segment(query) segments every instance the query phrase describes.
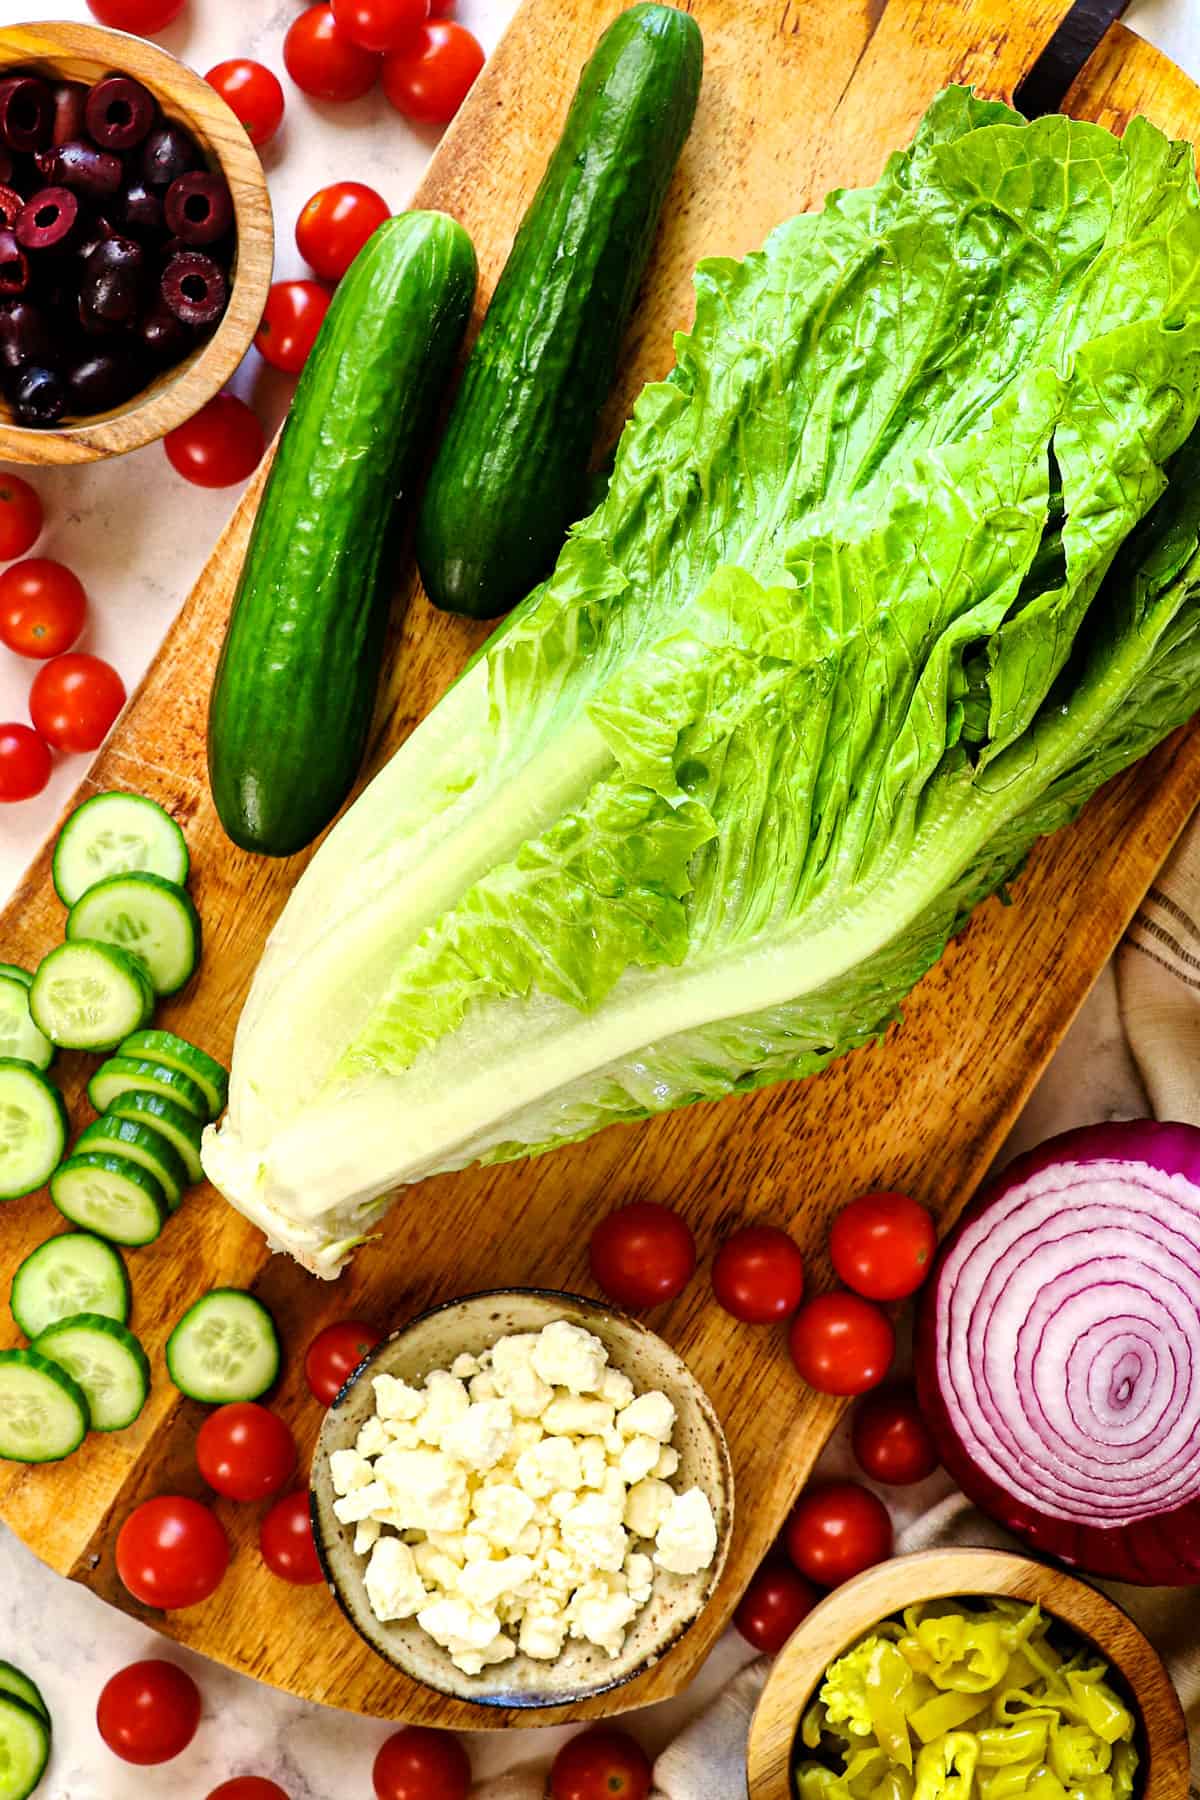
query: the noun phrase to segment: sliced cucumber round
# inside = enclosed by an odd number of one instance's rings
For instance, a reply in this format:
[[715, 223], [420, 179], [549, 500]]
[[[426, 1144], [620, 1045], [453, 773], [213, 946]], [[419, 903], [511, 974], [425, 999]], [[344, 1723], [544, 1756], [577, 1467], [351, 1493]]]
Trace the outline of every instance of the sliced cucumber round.
[[87, 1399], [92, 1429], [101, 1432], [118, 1431], [131, 1425], [141, 1412], [150, 1391], [150, 1364], [138, 1339], [123, 1324], [98, 1314], [85, 1313], [56, 1322], [43, 1331], [33, 1345], [34, 1351], [61, 1366], [75, 1379]]
[[182, 829], [158, 804], [140, 795], [114, 791], [94, 796], [72, 813], [58, 838], [53, 857], [53, 882], [60, 899], [69, 907], [99, 881], [116, 874], [147, 870], [173, 883], [185, 883], [189, 870], [189, 856]]
[[201, 935], [199, 916], [185, 888], [148, 872], [110, 876], [95, 884], [72, 906], [66, 925], [67, 941], [85, 939], [115, 945], [139, 956], [146, 965], [157, 995], [174, 994], [187, 982], [199, 962]]
[[155, 994], [148, 970], [140, 958], [111, 944], [80, 940], [59, 945], [39, 964], [30, 993], [30, 1007], [35, 1025], [57, 1046], [79, 1050], [104, 1050], [113, 1048], [132, 1030], [148, 1022], [153, 1014]]
[[22, 1061], [0, 1059], [0, 1201], [15, 1199], [44, 1186], [64, 1154], [68, 1133], [68, 1115], [60, 1092], [46, 1077]]
[[141, 1166], [121, 1156], [98, 1153], [72, 1155], [56, 1169], [50, 1183], [51, 1197], [59, 1210], [72, 1223], [116, 1243], [137, 1248], [158, 1238], [168, 1211], [164, 1191], [157, 1179]]
[[151, 1060], [118, 1055], [106, 1060], [89, 1081], [87, 1091], [90, 1102], [98, 1113], [108, 1112], [118, 1098], [132, 1092], [151, 1094], [174, 1103], [202, 1122], [208, 1120], [208, 1104], [203, 1090], [189, 1076]]
[[17, 980], [27, 987], [31, 986], [33, 978], [32, 972], [19, 965], [4, 962], [0, 962], [0, 976]]
[[48, 1719], [14, 1695], [0, 1694], [0, 1800], [28, 1800], [41, 1782], [50, 1754], [51, 1734]]
[[202, 1120], [174, 1101], [156, 1093], [130, 1089], [119, 1094], [109, 1103], [105, 1117], [134, 1121], [149, 1126], [175, 1148], [183, 1162], [189, 1183], [198, 1183], [204, 1178], [200, 1150], [203, 1128]]
[[87, 1398], [72, 1376], [58, 1364], [32, 1350], [0, 1350], [0, 1459], [29, 1463], [60, 1461], [79, 1447], [90, 1425]]
[[152, 1126], [106, 1113], [103, 1117], [87, 1127], [75, 1143], [73, 1154], [107, 1153], [122, 1156], [148, 1170], [162, 1185], [170, 1212], [177, 1211], [188, 1183], [188, 1173], [182, 1158], [172, 1144]]
[[35, 1682], [25, 1672], [6, 1660], [0, 1658], [0, 1693], [13, 1696], [37, 1712], [49, 1723], [50, 1715], [40, 1690]]
[[55, 1047], [35, 1025], [30, 1012], [30, 986], [14, 977], [0, 973], [0, 1057], [25, 1061], [41, 1071], [49, 1067], [55, 1055]]
[[228, 1094], [228, 1072], [218, 1061], [194, 1045], [171, 1032], [157, 1029], [144, 1029], [133, 1034], [118, 1047], [121, 1057], [151, 1060], [185, 1075], [204, 1091], [208, 1106], [208, 1120], [214, 1120], [224, 1111]]
[[276, 1380], [280, 1364], [280, 1345], [273, 1318], [265, 1306], [249, 1292], [233, 1288], [222, 1288], [209, 1291], [184, 1314], [166, 1342], [167, 1369], [175, 1385], [190, 1398], [213, 1405], [258, 1399]]
[[130, 1287], [123, 1260], [111, 1244], [87, 1232], [73, 1231], [53, 1237], [36, 1248], [19, 1264], [10, 1289], [10, 1309], [20, 1330], [32, 1340], [54, 1322], [81, 1313], [101, 1314], [125, 1325], [130, 1312]]

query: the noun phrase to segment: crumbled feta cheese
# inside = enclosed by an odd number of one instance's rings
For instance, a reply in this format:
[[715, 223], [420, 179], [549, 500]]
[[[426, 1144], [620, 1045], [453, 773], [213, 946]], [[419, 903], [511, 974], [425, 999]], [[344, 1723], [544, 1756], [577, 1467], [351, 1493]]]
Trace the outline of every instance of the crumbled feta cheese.
[[536, 1333], [514, 1335], [499, 1340], [493, 1348], [492, 1377], [499, 1395], [509, 1400], [515, 1413], [522, 1417], [539, 1417], [553, 1398], [553, 1388], [539, 1377], [533, 1366], [533, 1356], [539, 1339]]
[[513, 1484], [505, 1483], [478, 1489], [472, 1499], [473, 1527], [493, 1543], [505, 1549], [515, 1548], [525, 1531], [530, 1528], [536, 1511], [535, 1502], [523, 1489]]
[[340, 1449], [331, 1453], [329, 1460], [330, 1480], [336, 1495], [344, 1496], [372, 1481], [374, 1473], [370, 1462], [355, 1449]]
[[581, 1486], [599, 1488], [603, 1483], [607, 1471], [608, 1463], [605, 1441], [599, 1437], [584, 1438], [578, 1447], [581, 1475]]
[[462, 1571], [458, 1581], [458, 1592], [473, 1605], [482, 1608], [494, 1606], [499, 1599], [514, 1592], [532, 1575], [534, 1567], [532, 1559], [527, 1556], [514, 1555], [501, 1559], [469, 1562]]
[[380, 1537], [382, 1528], [378, 1521], [372, 1518], [357, 1522], [353, 1546], [356, 1554], [364, 1556], [368, 1554]]
[[619, 1458], [618, 1464], [621, 1476], [628, 1486], [635, 1485], [655, 1470], [662, 1447], [656, 1438], [639, 1435], [627, 1440]]
[[587, 1569], [619, 1570], [622, 1566], [627, 1548], [627, 1534], [623, 1525], [621, 1512], [602, 1495], [589, 1493], [579, 1500], [563, 1520], [561, 1531], [565, 1547]]
[[635, 1393], [634, 1384], [628, 1376], [620, 1371], [610, 1367], [605, 1369], [600, 1388], [600, 1397], [612, 1405], [616, 1411], [620, 1411], [633, 1400]]
[[478, 1360], [472, 1355], [468, 1353], [463, 1353], [456, 1357], [451, 1366], [450, 1373], [456, 1378], [463, 1381], [468, 1381], [480, 1373], [480, 1366]]
[[541, 1415], [541, 1421], [546, 1431], [554, 1434], [578, 1436], [593, 1436], [601, 1434], [612, 1427], [614, 1419], [613, 1407], [600, 1399], [561, 1394], [555, 1397]]
[[680, 1461], [678, 1452], [671, 1445], [664, 1445], [661, 1450], [658, 1460], [652, 1472], [655, 1477], [660, 1480], [668, 1481], [678, 1472]]
[[518, 1645], [521, 1652], [533, 1659], [549, 1661], [558, 1657], [561, 1653], [567, 1632], [567, 1622], [561, 1615], [531, 1616], [527, 1611], [520, 1626]]
[[417, 1613], [428, 1597], [415, 1563], [413, 1550], [396, 1537], [381, 1538], [371, 1551], [364, 1578], [367, 1595], [375, 1615], [383, 1622], [408, 1618]]
[[650, 1391], [634, 1399], [618, 1416], [618, 1428], [627, 1437], [646, 1435], [665, 1444], [670, 1438], [675, 1424], [675, 1407], [665, 1393]]
[[379, 1416], [374, 1416], [365, 1421], [359, 1432], [355, 1446], [360, 1456], [369, 1458], [374, 1457], [383, 1452], [388, 1447], [390, 1440], [384, 1421]]
[[650, 1557], [637, 1552], [632, 1552], [627, 1556], [624, 1567], [624, 1571], [629, 1597], [640, 1607], [650, 1598], [653, 1582], [653, 1564]]
[[336, 1518], [343, 1524], [356, 1524], [387, 1508], [391, 1500], [390, 1490], [382, 1482], [373, 1481], [334, 1501], [333, 1510]]
[[636, 1603], [625, 1595], [586, 1593], [581, 1599], [578, 1595], [571, 1605], [571, 1637], [587, 1640], [605, 1650], [612, 1659], [618, 1656], [623, 1645], [626, 1631], [638, 1610]]
[[557, 1489], [578, 1489], [582, 1480], [579, 1454], [569, 1437], [546, 1437], [519, 1457], [515, 1469], [517, 1483], [535, 1500], [546, 1498]]
[[656, 1535], [655, 1564], [671, 1573], [692, 1575], [709, 1566], [715, 1554], [717, 1543], [717, 1533], [710, 1503], [702, 1491], [694, 1486], [681, 1496], [673, 1494], [670, 1508]]
[[499, 1391], [496, 1385], [494, 1378], [489, 1370], [481, 1370], [468, 1381], [468, 1390], [471, 1400], [476, 1402], [497, 1398]]
[[462, 1416], [451, 1423], [442, 1434], [441, 1445], [444, 1452], [476, 1471], [482, 1472], [488, 1470], [501, 1460], [509, 1449], [513, 1432], [513, 1419], [511, 1407], [507, 1401], [494, 1400], [470, 1403]]
[[376, 1410], [380, 1419], [414, 1420], [423, 1412], [425, 1403], [423, 1395], [403, 1381], [385, 1374], [373, 1378], [372, 1385], [376, 1398]]
[[384, 1421], [383, 1426], [386, 1441], [383, 1448], [415, 1449], [420, 1447], [423, 1441], [418, 1423], [405, 1421]]
[[599, 1394], [608, 1358], [604, 1345], [595, 1335], [564, 1320], [551, 1322], [538, 1336], [531, 1359], [534, 1372], [551, 1387], [565, 1387], [573, 1395]]
[[632, 1487], [627, 1494], [624, 1513], [624, 1524], [636, 1537], [650, 1539], [656, 1536], [660, 1525], [667, 1515], [674, 1497], [673, 1490], [664, 1482], [649, 1477]]
[[469, 1496], [466, 1472], [442, 1452], [431, 1449], [407, 1451], [393, 1448], [377, 1460], [375, 1467], [379, 1483], [386, 1486], [390, 1511], [404, 1521], [400, 1528], [430, 1531], [459, 1531], [465, 1525], [469, 1511]]
[[423, 1580], [429, 1588], [440, 1588], [452, 1593], [457, 1589], [461, 1566], [444, 1551], [436, 1547], [428, 1537], [414, 1547], [413, 1554], [416, 1567]]
[[415, 1422], [421, 1441], [440, 1449], [446, 1430], [466, 1414], [470, 1404], [466, 1386], [447, 1371], [434, 1371], [426, 1378], [424, 1410]]

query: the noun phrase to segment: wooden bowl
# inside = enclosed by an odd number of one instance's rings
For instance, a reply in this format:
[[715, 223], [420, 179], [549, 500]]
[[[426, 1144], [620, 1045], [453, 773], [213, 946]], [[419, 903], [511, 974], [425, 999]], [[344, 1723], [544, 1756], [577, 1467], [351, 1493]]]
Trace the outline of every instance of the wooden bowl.
[[774, 1663], [751, 1724], [748, 1749], [749, 1800], [790, 1800], [792, 1754], [798, 1723], [829, 1665], [882, 1620], [917, 1602], [958, 1597], [1008, 1596], [1037, 1604], [1079, 1637], [1090, 1642], [1121, 1679], [1140, 1716], [1139, 1800], [1188, 1800], [1190, 1763], [1187, 1730], [1182, 1708], [1163, 1663], [1142, 1632], [1114, 1602], [1082, 1581], [1019, 1555], [987, 1549], [932, 1550], [881, 1564], [840, 1588], [819, 1604], [791, 1637]]
[[157, 375], [152, 383], [119, 408], [45, 430], [18, 427], [7, 404], [0, 398], [0, 459], [39, 465], [84, 463], [127, 452], [154, 441], [191, 417], [222, 388], [243, 358], [259, 325], [272, 275], [274, 239], [270, 200], [260, 160], [241, 123], [209, 84], [160, 47], [122, 32], [65, 21], [8, 26], [0, 34], [0, 71], [12, 67], [92, 83], [113, 71], [134, 76], [155, 94], [165, 115], [189, 128], [230, 185], [238, 238], [227, 310], [215, 332], [182, 361]]
[[[535, 1708], [581, 1703], [625, 1683], [655, 1663], [697, 1619], [718, 1584], [730, 1543], [733, 1518], [733, 1476], [726, 1443], [711, 1403], [676, 1352], [645, 1326], [574, 1294], [518, 1288], [479, 1294], [444, 1304], [416, 1318], [379, 1346], [338, 1396], [326, 1415], [313, 1460], [310, 1496], [316, 1542], [332, 1591], [352, 1625], [376, 1652], [413, 1679], [444, 1694], [490, 1707]], [[335, 1519], [328, 1461], [333, 1450], [352, 1447], [363, 1423], [375, 1413], [371, 1378], [384, 1372], [415, 1383], [465, 1352], [476, 1354], [512, 1332], [536, 1332], [558, 1318], [592, 1331], [607, 1346], [612, 1366], [628, 1375], [639, 1392], [661, 1389], [674, 1401], [677, 1417], [673, 1441], [681, 1462], [672, 1484], [681, 1491], [698, 1485], [712, 1504], [719, 1539], [712, 1567], [690, 1578], [656, 1572], [653, 1595], [632, 1623], [617, 1659], [589, 1643], [569, 1640], [560, 1656], [549, 1664], [520, 1656], [471, 1678], [412, 1620], [380, 1624], [367, 1601], [363, 1576], [365, 1559], [353, 1555], [352, 1531]]]

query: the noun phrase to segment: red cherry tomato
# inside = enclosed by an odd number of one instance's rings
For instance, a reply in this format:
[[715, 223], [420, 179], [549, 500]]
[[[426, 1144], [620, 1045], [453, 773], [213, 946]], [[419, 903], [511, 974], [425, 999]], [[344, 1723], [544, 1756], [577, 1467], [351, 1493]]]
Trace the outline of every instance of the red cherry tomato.
[[280, 1491], [296, 1466], [296, 1447], [285, 1421], [258, 1403], [235, 1403], [220, 1407], [205, 1419], [197, 1437], [196, 1454], [199, 1471], [210, 1487], [226, 1498], [246, 1502], [264, 1499]]
[[43, 740], [27, 725], [15, 723], [0, 723], [0, 803], [14, 803], [34, 797], [46, 787], [51, 773], [51, 759], [49, 750]]
[[646, 1800], [651, 1786], [651, 1765], [640, 1745], [624, 1731], [597, 1726], [569, 1739], [558, 1753], [551, 1768], [550, 1789], [552, 1800]]
[[308, 1385], [314, 1397], [324, 1405], [330, 1405], [350, 1376], [368, 1354], [381, 1340], [381, 1334], [357, 1319], [333, 1323], [320, 1332], [309, 1345], [305, 1360], [305, 1372]]
[[845, 1284], [871, 1300], [888, 1301], [902, 1299], [917, 1291], [930, 1273], [936, 1249], [936, 1230], [930, 1211], [903, 1194], [879, 1192], [863, 1196], [842, 1209], [833, 1225], [830, 1238], [830, 1251], [834, 1269]]
[[176, 19], [183, 10], [187, 0], [87, 0], [88, 8], [101, 25], [141, 35], [158, 33]]
[[129, 1763], [144, 1766], [164, 1763], [180, 1755], [194, 1737], [201, 1714], [201, 1696], [195, 1681], [180, 1667], [159, 1658], [135, 1662], [114, 1674], [103, 1687], [97, 1705], [97, 1725], [103, 1741], [114, 1754]]
[[429, 0], [331, 0], [334, 16], [340, 30], [355, 44], [368, 51], [381, 54], [403, 48], [412, 33], [429, 18]]
[[119, 1531], [116, 1546], [116, 1568], [121, 1581], [134, 1598], [146, 1605], [170, 1611], [188, 1607], [206, 1600], [218, 1587], [228, 1567], [229, 1545], [221, 1525], [208, 1507], [193, 1499], [177, 1496], [162, 1496], [140, 1504], [127, 1518]]
[[634, 1202], [608, 1215], [594, 1229], [590, 1244], [590, 1263], [594, 1277], [608, 1298], [628, 1308], [644, 1308], [672, 1300], [682, 1292], [695, 1270], [696, 1252], [692, 1232], [680, 1215], [655, 1202]]
[[102, 743], [125, 702], [126, 692], [120, 676], [107, 662], [89, 653], [73, 652], [53, 658], [40, 669], [33, 682], [29, 702], [31, 719], [38, 732], [52, 747], [70, 754], [94, 750]]
[[307, 1490], [298, 1490], [276, 1501], [263, 1518], [260, 1531], [260, 1548], [264, 1561], [273, 1574], [295, 1585], [313, 1585], [324, 1579], [313, 1535]]
[[931, 1476], [939, 1465], [938, 1451], [914, 1390], [910, 1384], [898, 1384], [873, 1393], [858, 1406], [853, 1423], [852, 1439], [855, 1455], [864, 1473], [873, 1480], [889, 1485], [903, 1485], [919, 1482]]
[[891, 1556], [893, 1545], [892, 1523], [884, 1504], [867, 1489], [852, 1481], [833, 1481], [812, 1486], [800, 1497], [787, 1524], [784, 1535], [788, 1554], [803, 1576], [824, 1587], [834, 1587]]
[[446, 1732], [420, 1727], [407, 1727], [390, 1736], [380, 1748], [373, 1767], [373, 1785], [377, 1800], [466, 1800], [472, 1780], [469, 1758], [459, 1739]]
[[431, 0], [430, 11], [430, 17], [435, 19], [453, 17], [457, 0]]
[[309, 7], [294, 20], [284, 39], [283, 56], [287, 72], [302, 92], [314, 98], [337, 103], [348, 102], [368, 92], [380, 75], [380, 59], [351, 41], [339, 28], [329, 4], [318, 4]]
[[319, 276], [330, 282], [339, 281], [378, 226], [391, 216], [387, 203], [375, 190], [359, 182], [338, 182], [322, 189], [312, 196], [299, 215], [295, 235], [300, 254]]
[[235, 1777], [225, 1782], [210, 1792], [206, 1800], [289, 1800], [287, 1793], [275, 1782], [261, 1776]]
[[466, 28], [449, 20], [432, 20], [417, 28], [403, 49], [392, 52], [384, 57], [382, 78], [385, 97], [406, 118], [417, 123], [444, 124], [454, 118], [486, 61], [480, 43]]
[[288, 280], [275, 283], [270, 290], [264, 314], [254, 340], [256, 347], [267, 362], [286, 373], [299, 374], [313, 347], [330, 304], [330, 294], [317, 283], [307, 280]]
[[41, 532], [44, 520], [42, 503], [35, 489], [21, 477], [0, 470], [0, 561], [9, 561], [25, 555], [33, 546]]
[[895, 1351], [895, 1332], [890, 1320], [880, 1309], [854, 1294], [838, 1292], [817, 1297], [802, 1307], [790, 1326], [789, 1345], [792, 1358], [803, 1379], [820, 1393], [842, 1396], [858, 1395], [878, 1385], [888, 1373]]
[[194, 416], [167, 434], [163, 441], [167, 457], [178, 474], [195, 485], [213, 490], [245, 481], [259, 464], [265, 447], [265, 433], [253, 410], [233, 394], [221, 393], [208, 402]]
[[734, 1624], [744, 1639], [763, 1654], [775, 1655], [820, 1599], [819, 1591], [780, 1554], [771, 1554], [758, 1569], [734, 1615]]
[[262, 146], [272, 138], [282, 122], [285, 109], [285, 96], [282, 86], [274, 72], [259, 62], [244, 57], [222, 61], [208, 72], [206, 80], [225, 101], [246, 130], [252, 144]]
[[32, 558], [14, 564], [0, 575], [0, 641], [17, 654], [42, 660], [57, 656], [69, 649], [82, 632], [87, 616], [87, 595], [77, 576], [63, 564], [47, 558]]
[[734, 1233], [721, 1247], [714, 1261], [712, 1279], [715, 1296], [722, 1307], [736, 1318], [747, 1323], [767, 1323], [784, 1319], [796, 1310], [804, 1291], [804, 1264], [802, 1254], [793, 1239], [781, 1229], [767, 1226], [751, 1226]]

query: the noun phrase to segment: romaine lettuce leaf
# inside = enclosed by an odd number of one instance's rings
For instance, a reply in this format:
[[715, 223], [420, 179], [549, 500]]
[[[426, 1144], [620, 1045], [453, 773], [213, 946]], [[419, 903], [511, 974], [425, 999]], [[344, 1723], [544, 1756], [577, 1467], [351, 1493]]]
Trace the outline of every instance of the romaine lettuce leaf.
[[445, 1169], [548, 1149], [608, 1124], [810, 1073], [879, 1034], [973, 907], [1019, 869], [1034, 839], [1068, 820], [1100, 783], [1147, 749], [1200, 704], [1200, 451], [1200, 210], [1191, 151], [1136, 119], [1123, 138], [1058, 116], [1033, 122], [952, 88], [873, 189], [832, 195], [824, 211], [783, 224], [758, 255], [700, 266], [695, 321], [668, 380], [645, 389], [622, 439], [604, 502], [572, 534], [552, 575], [509, 619], [328, 837], [269, 942], [238, 1031], [228, 1117], [205, 1141], [205, 1166], [218, 1187], [311, 1269], [333, 1274], [399, 1185]]

